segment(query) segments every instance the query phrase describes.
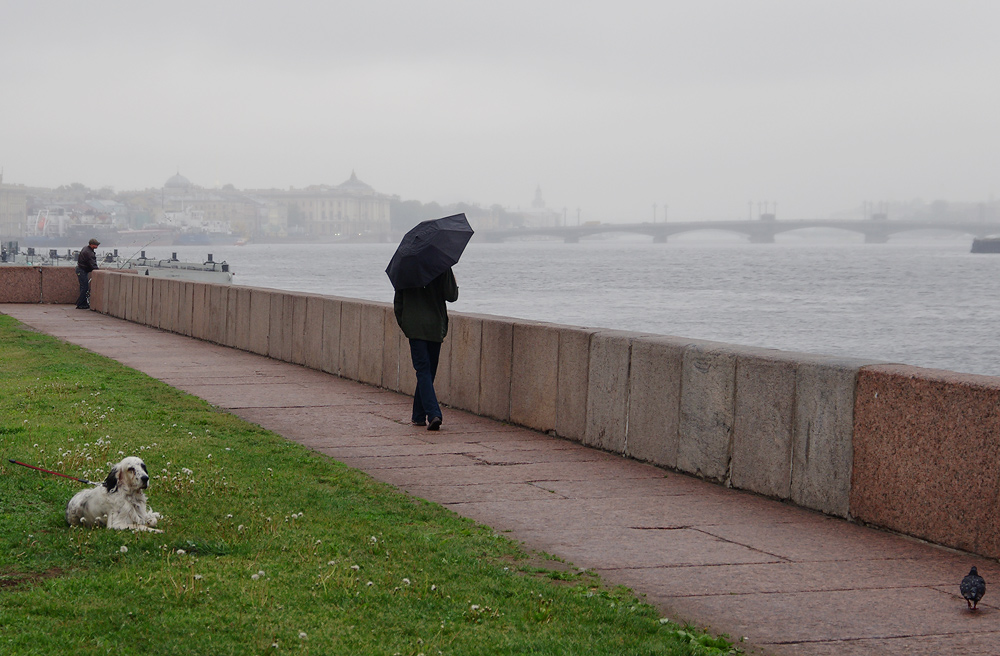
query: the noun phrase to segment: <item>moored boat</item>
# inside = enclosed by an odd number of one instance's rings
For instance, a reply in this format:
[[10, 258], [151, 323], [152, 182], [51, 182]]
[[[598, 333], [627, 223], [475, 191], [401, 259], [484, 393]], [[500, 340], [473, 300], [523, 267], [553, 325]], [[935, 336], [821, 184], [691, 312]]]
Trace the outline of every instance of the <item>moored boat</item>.
[[985, 237], [983, 238], [975, 238], [972, 245], [971, 252], [974, 253], [1000, 253], [1000, 237]]

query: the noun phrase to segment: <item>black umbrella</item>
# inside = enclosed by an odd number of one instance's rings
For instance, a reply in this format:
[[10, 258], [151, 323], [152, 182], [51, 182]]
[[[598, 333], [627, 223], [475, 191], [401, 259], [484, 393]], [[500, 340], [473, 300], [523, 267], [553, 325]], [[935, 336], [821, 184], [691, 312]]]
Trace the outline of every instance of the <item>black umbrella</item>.
[[386, 269], [386, 273], [395, 289], [402, 289], [426, 286], [439, 275], [457, 263], [468, 242], [474, 233], [464, 213], [422, 222], [405, 234]]

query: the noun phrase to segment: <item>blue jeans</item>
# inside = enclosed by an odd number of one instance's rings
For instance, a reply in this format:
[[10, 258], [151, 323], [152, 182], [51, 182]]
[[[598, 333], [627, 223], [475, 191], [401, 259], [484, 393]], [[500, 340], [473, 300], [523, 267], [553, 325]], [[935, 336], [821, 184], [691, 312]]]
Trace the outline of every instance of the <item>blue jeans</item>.
[[417, 380], [413, 403], [412, 420], [417, 423], [436, 417], [443, 417], [433, 385], [438, 365], [441, 343], [415, 339], [409, 340], [412, 361]]

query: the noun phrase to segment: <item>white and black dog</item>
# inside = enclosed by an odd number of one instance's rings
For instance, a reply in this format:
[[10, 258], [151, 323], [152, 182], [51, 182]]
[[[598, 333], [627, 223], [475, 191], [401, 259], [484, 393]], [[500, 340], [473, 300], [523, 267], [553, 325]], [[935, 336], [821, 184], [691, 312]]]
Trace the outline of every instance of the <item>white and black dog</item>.
[[111, 529], [162, 532], [154, 527], [161, 515], [147, 508], [144, 490], [148, 487], [149, 477], [145, 463], [139, 457], [127, 457], [113, 466], [106, 480], [92, 488], [80, 491], [71, 498], [66, 509], [66, 518], [69, 525], [86, 527], [105, 526]]

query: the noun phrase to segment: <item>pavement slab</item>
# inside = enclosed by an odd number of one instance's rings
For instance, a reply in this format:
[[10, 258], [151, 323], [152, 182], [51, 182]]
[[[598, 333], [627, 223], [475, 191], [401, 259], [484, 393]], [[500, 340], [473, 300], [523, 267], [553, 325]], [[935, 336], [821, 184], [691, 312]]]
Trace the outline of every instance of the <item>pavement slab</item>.
[[410, 397], [292, 364], [66, 306], [1, 304], [0, 310], [29, 326], [118, 361], [421, 498], [433, 501], [536, 549], [556, 555], [578, 567], [596, 570], [607, 583], [626, 585], [668, 617], [746, 640], [743, 647], [755, 654], [819, 656], [969, 654], [1000, 654], [1000, 604], [987, 594], [976, 613], [968, 612], [957, 584], [974, 564], [989, 582], [1000, 580], [1000, 565], [987, 559], [852, 523], [750, 493], [738, 491], [544, 434], [446, 407], [443, 429], [435, 433], [409, 424]]

